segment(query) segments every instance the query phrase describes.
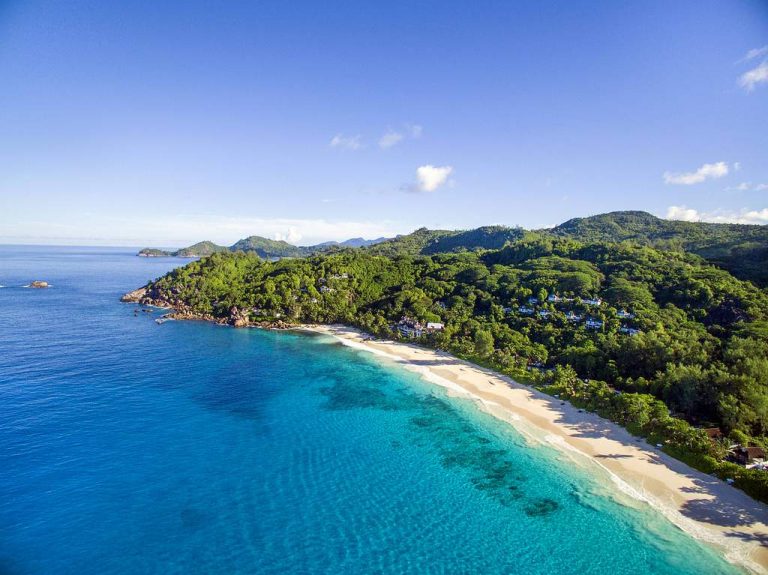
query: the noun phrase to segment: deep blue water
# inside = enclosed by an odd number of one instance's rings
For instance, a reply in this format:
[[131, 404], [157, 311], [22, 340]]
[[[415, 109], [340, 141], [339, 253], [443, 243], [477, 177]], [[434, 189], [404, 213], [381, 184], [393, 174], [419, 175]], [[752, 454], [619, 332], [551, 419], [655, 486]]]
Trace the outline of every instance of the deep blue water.
[[[605, 496], [605, 477], [590, 475], [551, 448], [528, 446], [521, 436], [464, 400], [451, 398], [413, 374], [319, 336], [233, 329], [194, 322], [154, 323], [157, 312], [134, 315], [135, 306], [118, 303], [118, 296], [179, 264], [179, 260], [136, 258], [129, 249], [0, 247], [0, 322], [0, 574], [342, 573], [697, 574], [738, 572], [649, 509], [626, 507]], [[35, 279], [48, 280], [55, 287], [40, 291], [19, 287]]]

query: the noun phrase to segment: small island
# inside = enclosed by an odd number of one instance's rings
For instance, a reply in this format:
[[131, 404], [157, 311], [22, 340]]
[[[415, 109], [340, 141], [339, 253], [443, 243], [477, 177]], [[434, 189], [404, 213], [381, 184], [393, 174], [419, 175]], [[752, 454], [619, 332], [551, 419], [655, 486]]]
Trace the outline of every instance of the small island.
[[173, 254], [170, 252], [164, 250], [153, 248], [145, 248], [141, 250], [136, 254], [140, 257], [171, 257]]

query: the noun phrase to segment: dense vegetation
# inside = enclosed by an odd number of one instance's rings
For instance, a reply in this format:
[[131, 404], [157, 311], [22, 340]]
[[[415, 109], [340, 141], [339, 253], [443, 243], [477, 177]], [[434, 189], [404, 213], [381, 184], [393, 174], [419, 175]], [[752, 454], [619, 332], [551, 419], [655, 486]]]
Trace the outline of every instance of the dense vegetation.
[[674, 221], [661, 219], [644, 212], [630, 211], [609, 213], [586, 218], [572, 219], [554, 228], [551, 232], [562, 237], [569, 237], [583, 241], [630, 241], [667, 250], [687, 251], [698, 254], [742, 279], [749, 279], [762, 286], [768, 285], [768, 226]]
[[231, 246], [231, 251], [237, 251], [252, 252], [264, 258], [277, 257], [301, 257], [308, 254], [306, 248], [296, 246], [280, 240], [273, 240], [258, 236], [250, 236], [250, 237], [240, 240]]
[[[627, 242], [654, 247], [664, 251], [690, 252], [701, 256], [711, 263], [729, 271], [738, 278], [749, 280], [762, 287], [768, 286], [768, 226], [690, 222], [665, 220], [642, 211], [625, 211], [573, 219], [551, 229], [537, 232], [559, 238], [569, 238], [584, 242]], [[412, 233], [379, 243], [370, 250], [380, 255], [424, 255], [485, 249], [499, 249], [508, 243], [519, 240], [525, 233], [523, 229], [500, 226], [491, 226], [464, 231], [430, 230], [423, 228]]]
[[209, 241], [202, 241], [185, 248], [179, 250], [172, 255], [179, 257], [203, 257], [211, 255], [214, 253], [227, 251], [226, 247], [218, 245]]
[[[711, 263], [729, 271], [738, 278], [752, 281], [762, 287], [768, 286], [768, 226], [699, 223], [663, 220], [645, 212], [627, 211], [573, 219], [551, 229], [537, 232], [557, 238], [569, 238], [585, 242], [630, 242], [667, 251], [690, 252], [701, 256]], [[139, 255], [160, 256], [200, 257], [226, 251], [241, 251], [255, 253], [263, 258], [305, 257], [348, 247], [364, 247], [374, 254], [387, 256], [418, 255], [500, 249], [523, 238], [525, 230], [500, 226], [487, 226], [475, 229], [457, 231], [420, 229], [410, 234], [372, 240], [356, 238], [341, 242], [328, 242], [307, 246], [296, 246], [283, 241], [256, 236], [245, 238], [228, 247], [216, 245], [212, 242], [201, 242], [174, 252], [149, 248], [142, 250]]]
[[348, 324], [385, 337], [401, 337], [395, 326], [403, 316], [422, 322], [443, 322], [445, 329], [419, 337], [421, 343], [443, 349], [534, 384], [628, 427], [631, 431], [663, 444], [668, 452], [704, 470], [735, 478], [738, 485], [756, 497], [768, 500], [768, 473], [744, 469], [723, 461], [727, 441], [711, 442], [697, 426], [719, 425], [734, 443], [765, 445], [768, 432], [768, 295], [750, 282], [742, 281], [698, 256], [681, 251], [664, 251], [632, 243], [582, 242], [548, 233], [528, 233], [500, 249], [428, 255], [378, 255], [375, 249], [348, 249], [314, 256], [269, 262], [244, 252], [217, 254], [174, 271], [149, 285], [152, 297], [198, 314], [226, 318], [234, 311], [249, 314], [250, 320]]
[[519, 228], [510, 228], [503, 226], [487, 226], [475, 229], [458, 231], [419, 229], [412, 233], [381, 242], [370, 248], [371, 253], [390, 256], [401, 255], [428, 255], [440, 253], [468, 251], [483, 249], [500, 249], [507, 243], [521, 238], [525, 232]]

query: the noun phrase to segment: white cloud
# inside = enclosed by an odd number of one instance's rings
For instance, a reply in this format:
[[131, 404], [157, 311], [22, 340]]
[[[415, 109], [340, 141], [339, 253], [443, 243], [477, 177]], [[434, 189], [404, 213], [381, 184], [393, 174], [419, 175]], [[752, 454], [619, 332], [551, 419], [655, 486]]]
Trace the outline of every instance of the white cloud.
[[752, 91], [756, 85], [768, 82], [768, 61], [765, 61], [756, 67], [742, 74], [739, 80], [739, 84], [748, 91]]
[[394, 146], [403, 140], [403, 136], [401, 133], [390, 130], [385, 133], [379, 140], [379, 145], [382, 149], [386, 149]]
[[726, 187], [723, 191], [761, 191], [768, 190], [768, 184], [753, 184], [750, 182], [742, 182], [737, 185]]
[[730, 211], [721, 209], [709, 212], [701, 212], [695, 209], [690, 208], [684, 206], [670, 206], [667, 210], [666, 219], [696, 222], [700, 221], [704, 222], [719, 223], [755, 224], [762, 225], [768, 224], [768, 208], [757, 210], [744, 209], [737, 211]]
[[331, 147], [352, 150], [357, 150], [362, 148], [363, 146], [360, 135], [350, 136], [345, 136], [342, 134], [337, 134], [331, 139], [330, 144]]
[[422, 126], [417, 124], [405, 124], [403, 129], [399, 131], [390, 129], [379, 139], [379, 146], [383, 149], [387, 149], [392, 147], [407, 139], [416, 139], [420, 138], [423, 132]]
[[273, 233], [272, 239], [277, 240], [285, 241], [289, 243], [296, 243], [300, 241], [303, 237], [296, 226], [290, 226], [284, 231], [280, 231]]
[[407, 124], [406, 126], [411, 138], [416, 139], [420, 138], [423, 132], [423, 126], [416, 124]]
[[417, 190], [424, 192], [433, 192], [446, 183], [453, 170], [453, 166], [446, 166], [438, 167], [431, 165], [425, 165], [417, 168], [416, 172]]
[[700, 221], [701, 217], [697, 210], [688, 208], [685, 206], [670, 206], [667, 211], [665, 218], [670, 220], [691, 221]]
[[726, 220], [731, 219], [737, 223], [756, 224], [764, 225], [768, 223], [768, 208], [764, 208], [760, 210], [744, 210], [735, 216], [723, 215], [725, 216], [714, 216], [723, 218]]
[[741, 61], [742, 62], [748, 61], [750, 60], [768, 55], [768, 45], [762, 47], [749, 50], [745, 56]]
[[663, 176], [665, 183], [677, 185], [691, 185], [703, 182], [708, 179], [713, 179], [723, 177], [729, 173], [729, 168], [727, 163], [723, 162], [716, 162], [718, 163], [704, 164], [694, 172], [675, 173], [665, 172]]

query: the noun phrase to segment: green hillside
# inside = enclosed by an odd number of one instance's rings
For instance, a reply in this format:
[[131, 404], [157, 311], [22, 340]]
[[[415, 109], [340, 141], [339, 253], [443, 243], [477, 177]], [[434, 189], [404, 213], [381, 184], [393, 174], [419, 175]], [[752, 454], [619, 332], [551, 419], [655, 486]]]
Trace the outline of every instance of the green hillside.
[[214, 253], [223, 252], [228, 250], [226, 246], [221, 246], [209, 241], [202, 241], [185, 248], [183, 248], [173, 253], [174, 256], [181, 257], [203, 257], [208, 256]]
[[412, 233], [384, 241], [368, 248], [374, 254], [391, 256], [396, 255], [424, 255], [485, 249], [498, 249], [504, 246], [507, 242], [519, 239], [524, 233], [522, 229], [502, 226], [487, 226], [474, 229], [457, 231], [419, 229]]
[[138, 253], [145, 256], [173, 255], [185, 257], [204, 256], [223, 251], [242, 251], [254, 253], [263, 258], [301, 257], [348, 248], [366, 250], [373, 254], [393, 257], [399, 255], [427, 255], [482, 250], [496, 250], [527, 237], [547, 235], [556, 238], [570, 238], [584, 242], [629, 242], [651, 246], [664, 251], [690, 252], [701, 256], [711, 263], [728, 271], [738, 278], [752, 281], [762, 287], [768, 286], [768, 226], [688, 222], [664, 220], [642, 211], [622, 211], [569, 220], [552, 229], [527, 232], [522, 229], [502, 226], [487, 226], [469, 230], [432, 230], [421, 228], [409, 234], [390, 239], [365, 240], [357, 238], [341, 242], [330, 242], [309, 246], [296, 246], [283, 241], [254, 236], [243, 239], [228, 248], [209, 242], [202, 242], [174, 252], [147, 248]]
[[684, 250], [700, 255], [709, 261], [729, 271], [741, 279], [747, 279], [763, 286], [768, 285], [768, 226], [675, 221], [665, 220], [642, 211], [624, 211], [572, 219], [552, 229], [552, 234], [569, 237], [584, 241], [606, 241], [611, 242], [632, 241], [666, 250]]
[[230, 251], [238, 251], [251, 252], [256, 254], [263, 258], [284, 257], [299, 257], [307, 255], [307, 249], [293, 245], [281, 240], [273, 240], [258, 236], [251, 236], [237, 242], [230, 247]]

